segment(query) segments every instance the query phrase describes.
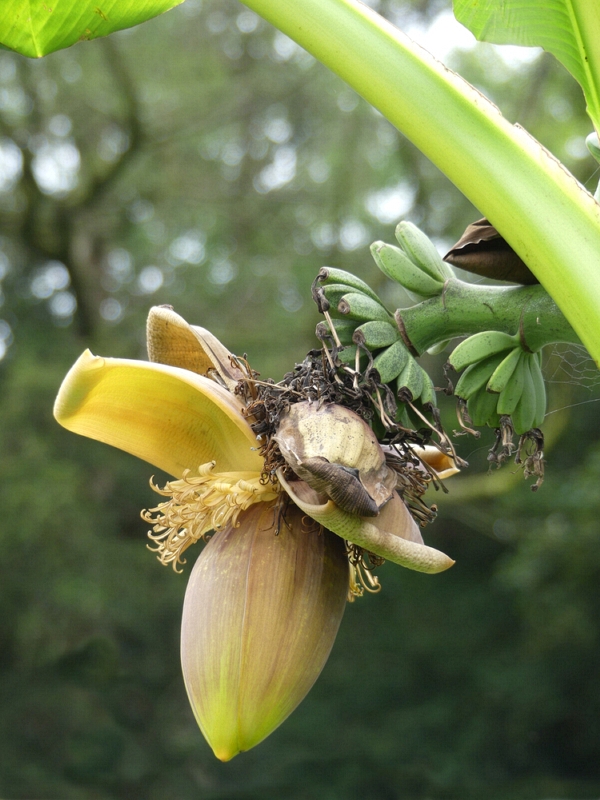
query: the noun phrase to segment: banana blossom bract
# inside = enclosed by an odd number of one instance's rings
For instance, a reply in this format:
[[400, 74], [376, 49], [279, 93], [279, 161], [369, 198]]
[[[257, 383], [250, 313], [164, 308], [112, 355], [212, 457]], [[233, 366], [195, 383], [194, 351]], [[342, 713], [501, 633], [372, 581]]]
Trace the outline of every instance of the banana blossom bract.
[[[68, 430], [120, 448], [152, 464], [174, 477], [160, 493], [171, 498], [143, 516], [155, 525], [150, 537], [161, 561], [177, 566], [185, 549], [213, 529], [215, 533], [192, 568], [184, 605], [181, 648], [184, 680], [198, 724], [218, 758], [226, 760], [258, 743], [280, 724], [306, 695], [326, 662], [342, 618], [348, 587], [348, 565], [344, 539], [396, 562], [424, 572], [439, 572], [454, 563], [446, 555], [424, 545], [418, 528], [397, 493], [377, 517], [361, 518], [344, 511], [299, 480], [264, 481], [260, 445], [244, 413], [243, 403], [233, 391], [244, 374], [224, 346], [205, 329], [189, 325], [168, 307], [156, 307], [149, 312], [147, 345], [151, 362], [97, 357], [85, 351], [64, 379], [55, 403], [55, 419]], [[424, 448], [420, 453], [442, 477], [456, 471], [450, 461]], [[282, 489], [294, 503], [281, 504]]]

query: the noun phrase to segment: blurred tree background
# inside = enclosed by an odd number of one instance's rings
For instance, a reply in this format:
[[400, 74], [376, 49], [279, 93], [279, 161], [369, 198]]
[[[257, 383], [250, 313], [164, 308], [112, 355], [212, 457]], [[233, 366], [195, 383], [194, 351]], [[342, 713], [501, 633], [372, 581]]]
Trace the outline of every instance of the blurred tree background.
[[[303, 51], [235, 0], [191, 0], [151, 23], [35, 61], [0, 52], [0, 483], [2, 526], [0, 665], [0, 796], [8, 800], [260, 799], [387, 800], [590, 800], [600, 794], [600, 531], [600, 459], [596, 368], [574, 348], [545, 356], [550, 386], [548, 477], [535, 496], [510, 464], [488, 476], [485, 455], [492, 436], [456, 441], [473, 468], [453, 481], [427, 538], [458, 560], [450, 572], [431, 578], [388, 565], [379, 570], [383, 591], [349, 606], [330, 660], [312, 692], [287, 722], [258, 748], [226, 765], [217, 762], [198, 731], [185, 696], [178, 655], [179, 623], [186, 578], [162, 567], [144, 547], [146, 529], [138, 511], [154, 504], [148, 464], [61, 430], [51, 417], [53, 399], [64, 374], [85, 346], [102, 355], [144, 358], [144, 320], [150, 305], [169, 302], [185, 319], [208, 328], [267, 377], [278, 379], [316, 343], [312, 333], [319, 316], [310, 299], [310, 282], [323, 264], [349, 269], [371, 283], [392, 309], [409, 301], [376, 270], [367, 249], [373, 239], [390, 240], [400, 217], [418, 223], [445, 251], [479, 213], [383, 118]], [[376, 7], [489, 95], [509, 119], [525, 125], [593, 191], [597, 179], [583, 142], [590, 128], [577, 84], [550, 57], [533, 50], [477, 46], [454, 24], [447, 0], [371, 0]], [[440, 385], [444, 355], [427, 361]], [[452, 429], [453, 403], [443, 409]]]

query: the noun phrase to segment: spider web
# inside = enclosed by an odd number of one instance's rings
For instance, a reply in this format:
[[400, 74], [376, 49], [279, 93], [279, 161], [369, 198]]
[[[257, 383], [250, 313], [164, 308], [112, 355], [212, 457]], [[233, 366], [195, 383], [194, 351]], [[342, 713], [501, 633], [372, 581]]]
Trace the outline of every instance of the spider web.
[[[585, 348], [581, 345], [559, 343], [544, 347], [543, 370], [544, 378], [548, 387], [555, 385], [559, 388], [561, 386], [570, 386], [577, 389], [577, 397], [582, 398], [571, 405], [579, 405], [583, 403], [596, 402], [600, 401], [600, 372]], [[548, 413], [553, 413], [572, 406], [570, 405], [549, 409]]]
[[582, 345], [566, 344], [554, 344], [544, 348], [544, 374], [547, 383], [565, 383], [579, 387], [583, 387], [591, 391], [597, 389], [600, 384], [600, 372], [586, 350]]

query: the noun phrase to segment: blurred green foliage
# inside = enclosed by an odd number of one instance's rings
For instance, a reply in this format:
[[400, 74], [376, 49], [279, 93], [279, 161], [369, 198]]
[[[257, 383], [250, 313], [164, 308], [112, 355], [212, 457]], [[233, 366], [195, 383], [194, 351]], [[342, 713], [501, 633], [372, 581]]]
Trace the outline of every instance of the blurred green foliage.
[[[143, 323], [149, 305], [169, 302], [187, 319], [210, 329], [267, 376], [278, 378], [316, 344], [309, 284], [323, 263], [351, 270], [369, 282], [392, 307], [407, 302], [368, 258], [368, 242], [388, 239], [400, 216], [416, 222], [445, 249], [478, 214], [383, 118], [299, 49], [233, 0], [191, 1], [148, 25], [35, 61], [0, 53], [0, 318], [0, 492], [2, 552], [0, 571], [0, 796], [17, 800], [197, 799], [450, 800], [537, 800], [590, 798], [600, 793], [599, 581], [600, 451], [594, 390], [577, 388], [585, 361], [571, 351], [550, 408], [585, 402], [562, 414], [564, 435], [549, 453], [548, 478], [536, 496], [515, 479], [511, 492], [496, 494], [485, 464], [486, 442], [457, 440], [478, 478], [455, 478], [456, 498], [439, 496], [440, 518], [425, 535], [458, 560], [452, 571], [431, 578], [387, 565], [380, 570], [383, 592], [350, 605], [329, 662], [312, 692], [287, 722], [258, 748], [226, 765], [217, 763], [196, 727], [183, 689], [178, 656], [179, 621], [186, 578], [159, 566], [144, 546], [145, 527], [138, 510], [155, 504], [148, 465], [63, 431], [53, 421], [50, 408], [63, 375], [84, 347], [104, 355], [143, 357]], [[582, 146], [589, 129], [580, 92], [570, 77], [546, 55], [527, 62], [490, 45], [450, 52], [449, 61], [496, 101], [509, 119], [523, 123], [593, 190], [593, 167]], [[451, 49], [446, 2], [380, 3], [401, 26]], [[460, 499], [460, 480], [474, 481], [468, 501]], [[440, 383], [442, 358], [425, 360]]]

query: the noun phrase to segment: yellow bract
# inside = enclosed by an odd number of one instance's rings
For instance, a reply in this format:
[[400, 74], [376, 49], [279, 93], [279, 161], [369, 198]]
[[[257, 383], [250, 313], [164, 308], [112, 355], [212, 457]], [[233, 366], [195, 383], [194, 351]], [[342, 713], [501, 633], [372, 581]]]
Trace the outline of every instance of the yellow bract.
[[77, 361], [64, 380], [55, 403], [54, 414], [59, 423], [71, 431], [119, 448], [146, 461], [177, 478], [182, 477], [184, 471], [214, 460], [217, 472], [251, 472], [260, 474], [264, 462], [257, 453], [258, 444], [255, 436], [242, 414], [242, 404], [235, 396], [212, 380], [177, 367], [139, 361], [96, 357], [86, 350]]
[[443, 453], [436, 447], [429, 445], [422, 447], [415, 445], [411, 445], [411, 450], [425, 463], [434, 470], [435, 474], [438, 479], [444, 480], [460, 472], [454, 459]]
[[147, 348], [150, 361], [182, 368], [205, 376], [218, 378], [232, 393], [237, 384], [245, 375], [236, 363], [236, 359], [214, 335], [204, 328], [191, 325], [169, 306], [156, 306], [150, 310], [146, 326]]

